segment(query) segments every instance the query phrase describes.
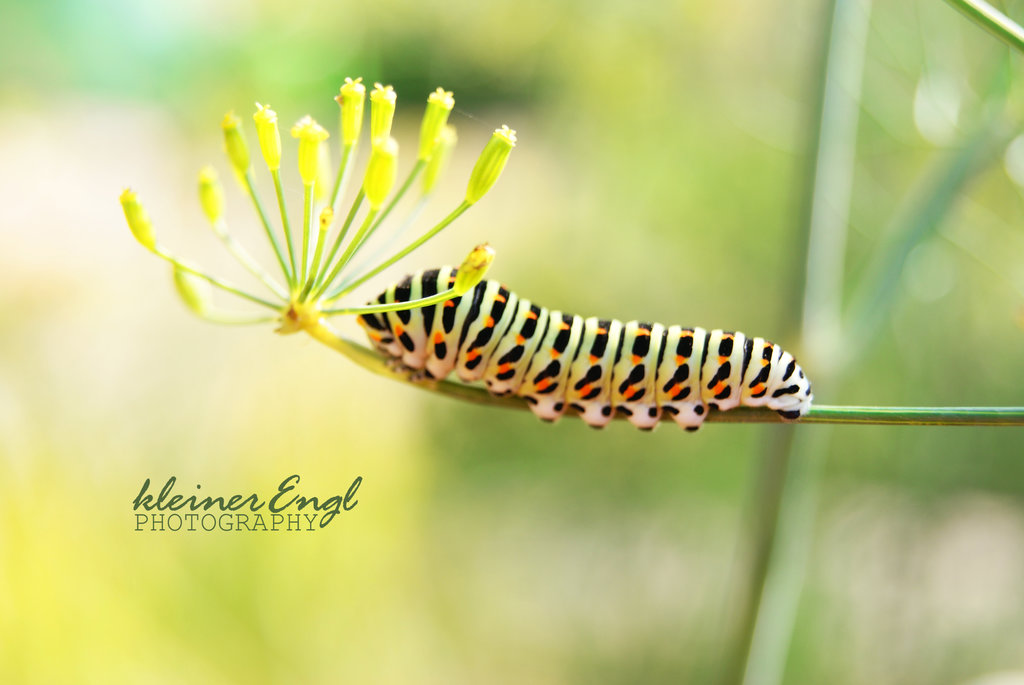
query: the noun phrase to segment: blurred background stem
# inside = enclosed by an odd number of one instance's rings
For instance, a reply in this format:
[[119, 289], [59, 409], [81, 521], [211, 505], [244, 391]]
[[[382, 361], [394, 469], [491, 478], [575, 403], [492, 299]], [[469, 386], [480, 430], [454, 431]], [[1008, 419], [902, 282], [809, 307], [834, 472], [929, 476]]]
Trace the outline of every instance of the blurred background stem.
[[[923, 175], [920, 189], [897, 216], [894, 238], [881, 247], [855, 291], [848, 317], [842, 317], [845, 247], [855, 160], [857, 124], [865, 49], [869, 30], [870, 0], [835, 0], [826, 11], [827, 27], [819, 73], [819, 106], [814, 127], [804, 206], [806, 276], [794, 278], [787, 328], [800, 327], [801, 355], [815, 371], [816, 390], [824, 388], [834, 397], [853, 358], [867, 349], [897, 297], [900, 274], [912, 249], [933, 234], [954, 204], [960, 190], [998, 155], [1010, 137], [998, 114], [1007, 90], [1006, 63], [1000, 64], [976, 115], [979, 122], [958, 148], [942, 155]], [[794, 432], [789, 428], [774, 432], [768, 444], [756, 487], [751, 532], [753, 540], [741, 622], [724, 682], [751, 685], [775, 685], [782, 682], [812, 544], [820, 480], [830, 442], [831, 428], [822, 427]]]
[[980, 26], [1019, 51], [1024, 52], [1024, 30], [1020, 26], [983, 0], [945, 0], [950, 4]]
[[[801, 204], [802, 228], [794, 253], [807, 261], [791, 265], [792, 280], [784, 330], [801, 330], [801, 353], [816, 370], [816, 387], [832, 387], [826, 362], [839, 339], [844, 257], [853, 178], [860, 91], [870, 12], [870, 0], [834, 0], [825, 4], [823, 40], [819, 51], [814, 110]], [[752, 554], [746, 586], [740, 594], [745, 599], [732, 657], [727, 660], [725, 683], [776, 684], [782, 679], [809, 549], [819, 475], [829, 437], [826, 428], [807, 428], [795, 439], [791, 426], [771, 433], [756, 486], [752, 523]]]

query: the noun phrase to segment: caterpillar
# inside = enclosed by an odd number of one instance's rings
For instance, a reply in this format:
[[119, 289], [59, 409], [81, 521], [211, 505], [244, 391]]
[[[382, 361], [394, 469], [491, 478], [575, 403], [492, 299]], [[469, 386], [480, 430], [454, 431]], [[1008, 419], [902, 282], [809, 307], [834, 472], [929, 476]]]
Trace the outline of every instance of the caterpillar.
[[[516, 295], [496, 280], [483, 280], [463, 296], [439, 304], [392, 312], [360, 315], [357, 319], [376, 349], [427, 379], [442, 379], [454, 371], [462, 382], [483, 381], [490, 392], [499, 396], [516, 395], [524, 398], [538, 418], [553, 423], [571, 407], [590, 427], [604, 427], [617, 411], [640, 429], [653, 430], [665, 412], [684, 428], [693, 432], [701, 426], [709, 409], [728, 410], [739, 406], [766, 407], [793, 421], [806, 414], [812, 401], [811, 384], [792, 355], [774, 343], [738, 332], [584, 317], [542, 307]], [[456, 268], [444, 267], [419, 272], [391, 285], [375, 299], [380, 304], [404, 302], [437, 294], [454, 285]]]

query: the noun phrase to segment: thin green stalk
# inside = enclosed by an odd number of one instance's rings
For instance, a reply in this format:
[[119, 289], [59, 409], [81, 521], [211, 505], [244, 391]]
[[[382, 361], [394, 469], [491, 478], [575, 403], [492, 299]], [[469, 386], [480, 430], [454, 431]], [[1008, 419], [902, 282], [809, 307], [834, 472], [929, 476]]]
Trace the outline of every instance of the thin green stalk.
[[231, 236], [226, 227], [226, 222], [222, 219], [218, 219], [212, 226], [214, 232], [233, 256], [249, 271], [261, 281], [276, 295], [284, 299], [288, 294], [280, 287], [248, 252]]
[[280, 245], [267, 217], [266, 213], [256, 191], [251, 171], [246, 171], [243, 177], [243, 179], [248, 195], [252, 200], [259, 216], [268, 238], [273, 248], [284, 276], [289, 284], [291, 283], [291, 276], [283, 255]]
[[304, 284], [301, 297], [300, 299], [306, 297], [312, 288], [320, 269], [323, 253], [326, 243], [329, 226], [320, 225], [315, 242], [316, 246], [313, 261], [308, 278]]
[[425, 160], [417, 160], [406, 179], [398, 191], [380, 214], [372, 230], [374, 230], [385, 221], [387, 217], [402, 198], [425, 167], [427, 163]]
[[207, 274], [198, 268], [180, 260], [157, 244], [152, 250], [153, 253], [182, 269], [209, 282], [216, 287], [276, 311], [281, 310], [281, 305], [268, 301], [246, 292], [234, 286]]
[[341, 157], [337, 174], [330, 201], [330, 205], [332, 209], [335, 207], [339, 194], [341, 194], [342, 188], [346, 185], [348, 176], [348, 163], [352, 152], [355, 147], [355, 143], [342, 146]]
[[1024, 52], [1024, 28], [1015, 22], [983, 0], [945, 0], [948, 4], [954, 7], [984, 29], [1020, 52]]
[[372, 314], [399, 311], [438, 304], [457, 297], [455, 289], [451, 288], [434, 295], [413, 300], [384, 304], [371, 304], [360, 306], [325, 310], [321, 312], [325, 315], [349, 315]]
[[202, 319], [214, 323], [222, 325], [239, 325], [237, 326], [260, 324], [273, 322], [278, 320], [279, 316], [253, 316], [249, 317], [245, 316], [224, 314], [211, 312], [195, 313]]
[[459, 206], [440, 222], [421, 236], [387, 260], [370, 271], [358, 278], [349, 285], [337, 288], [326, 296], [328, 301], [333, 301], [353, 290], [367, 280], [381, 272], [421, 246], [454, 221], [472, 205], [464, 200]]
[[[860, 425], [1024, 426], [1024, 407], [873, 407], [813, 405], [808, 415], [798, 421], [796, 426], [806, 423]], [[472, 403], [505, 408], [526, 410], [530, 407], [522, 397], [496, 397], [482, 387], [451, 381], [420, 381], [411, 379], [409, 372], [396, 369], [388, 358], [362, 345], [341, 336], [325, 323], [321, 322], [306, 330], [312, 337], [334, 349], [369, 371], [418, 388], [430, 390], [455, 399]], [[711, 411], [705, 420], [711, 423], [783, 423], [783, 419], [775, 412], [764, 408], [741, 407], [728, 411]], [[673, 422], [666, 413], [661, 420]]]
[[[793, 305], [787, 328], [801, 331], [802, 348], [813, 355], [812, 367], [819, 368], [818, 385], [829, 375], [825, 362], [841, 340], [841, 311], [844, 260], [853, 176], [864, 55], [869, 29], [870, 0], [833, 0], [827, 7], [818, 63], [813, 129], [804, 181], [802, 216], [803, 235], [798, 242], [803, 263], [796, 266], [790, 297]], [[793, 520], [792, 511], [798, 504], [815, 499], [818, 465], [812, 470], [804, 463], [821, 457], [803, 450], [803, 438], [795, 439], [792, 429], [773, 434], [767, 443], [752, 522], [753, 551], [740, 630], [726, 682], [748, 685], [776, 685], [782, 678], [802, 584], [813, 513], [804, 520]], [[783, 540], [797, 542], [783, 548]], [[795, 474], [811, 473], [798, 479]]]
[[288, 273], [288, 278], [289, 288], [294, 289], [297, 285], [297, 270], [291, 231], [279, 169], [271, 170], [272, 178], [279, 207], [291, 269]]
[[304, 202], [303, 217], [302, 240], [301, 262], [300, 275], [297, 284], [301, 285], [305, 284], [307, 276], [310, 226], [312, 221], [313, 209], [313, 184], [308, 185], [304, 185]]
[[994, 119], [985, 122], [960, 146], [930, 171], [920, 193], [916, 194], [903, 218], [897, 220], [906, 224], [887, 248], [880, 250], [878, 260], [866, 270], [851, 298], [846, 319], [851, 322], [847, 327], [853, 337], [850, 341], [849, 350], [863, 349], [884, 321], [891, 295], [898, 284], [905, 263], [913, 248], [937, 228], [958, 197], [957, 191], [978, 174], [1003, 146], [1009, 136]]
[[350, 208], [347, 216], [334, 242], [327, 258], [323, 263], [321, 271], [316, 277], [311, 288], [306, 288], [302, 296], [303, 300], [312, 291], [319, 291], [324, 287], [324, 282], [334, 259], [344, 240], [365, 197], [364, 191], [360, 189]]
[[313, 299], [319, 298], [323, 291], [331, 285], [348, 262], [351, 257], [362, 243], [365, 237], [369, 232], [374, 220], [380, 211], [379, 209], [371, 209], [368, 213], [359, 229], [352, 239], [333, 269], [318, 289], [314, 290]]
[[[371, 265], [377, 262], [387, 252], [393, 248], [398, 239], [402, 237], [408, 229], [418, 218], [429, 201], [430, 197], [425, 195], [419, 199], [417, 203], [410, 211], [402, 223], [387, 239], [384, 243], [375, 248], [370, 255], [364, 256], [362, 260], [354, 265], [352, 271], [356, 274], [360, 274]], [[348, 288], [351, 278], [343, 280], [339, 287], [343, 290]]]

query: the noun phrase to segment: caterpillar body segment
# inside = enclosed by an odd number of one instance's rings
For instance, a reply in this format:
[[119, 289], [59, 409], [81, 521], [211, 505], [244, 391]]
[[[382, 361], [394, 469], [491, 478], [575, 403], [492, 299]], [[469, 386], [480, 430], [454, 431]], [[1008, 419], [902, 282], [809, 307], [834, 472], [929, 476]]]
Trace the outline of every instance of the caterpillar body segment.
[[[357, 319], [379, 351], [431, 379], [441, 379], [454, 371], [463, 382], [482, 381], [493, 395], [523, 397], [537, 417], [553, 422], [570, 408], [592, 427], [603, 427], [618, 413], [643, 430], [653, 429], [665, 413], [688, 431], [700, 428], [710, 408], [723, 411], [742, 405], [772, 409], [789, 421], [805, 416], [812, 402], [811, 383], [790, 353], [761, 337], [750, 338], [739, 332], [665, 325], [654, 323], [587, 318], [547, 309], [514, 294], [497, 281], [485, 280], [461, 297], [438, 304], [403, 311], [361, 315]], [[377, 303], [403, 302], [433, 295], [453, 286], [456, 270], [448, 266], [419, 272], [391, 286], [378, 296]]]

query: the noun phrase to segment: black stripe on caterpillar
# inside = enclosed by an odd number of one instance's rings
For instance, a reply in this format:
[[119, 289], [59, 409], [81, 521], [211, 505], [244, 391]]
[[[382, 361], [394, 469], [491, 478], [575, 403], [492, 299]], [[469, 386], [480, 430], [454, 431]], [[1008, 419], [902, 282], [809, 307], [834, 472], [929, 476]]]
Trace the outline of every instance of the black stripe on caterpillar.
[[[492, 394], [522, 396], [541, 420], [554, 421], [571, 408], [590, 426], [603, 428], [617, 411], [640, 429], [651, 430], [666, 412], [686, 430], [697, 430], [710, 409], [728, 410], [738, 406], [765, 407], [792, 421], [808, 412], [812, 400], [811, 383], [792, 355], [765, 338], [750, 338], [739, 332], [582, 317], [546, 309], [516, 295], [495, 280], [484, 280], [463, 296], [440, 304], [393, 312], [362, 315], [357, 318], [378, 350], [431, 379], [442, 379], [454, 370], [462, 382], [483, 381]], [[453, 285], [456, 269], [444, 267], [418, 272], [388, 287], [375, 301], [388, 304], [428, 297]]]

